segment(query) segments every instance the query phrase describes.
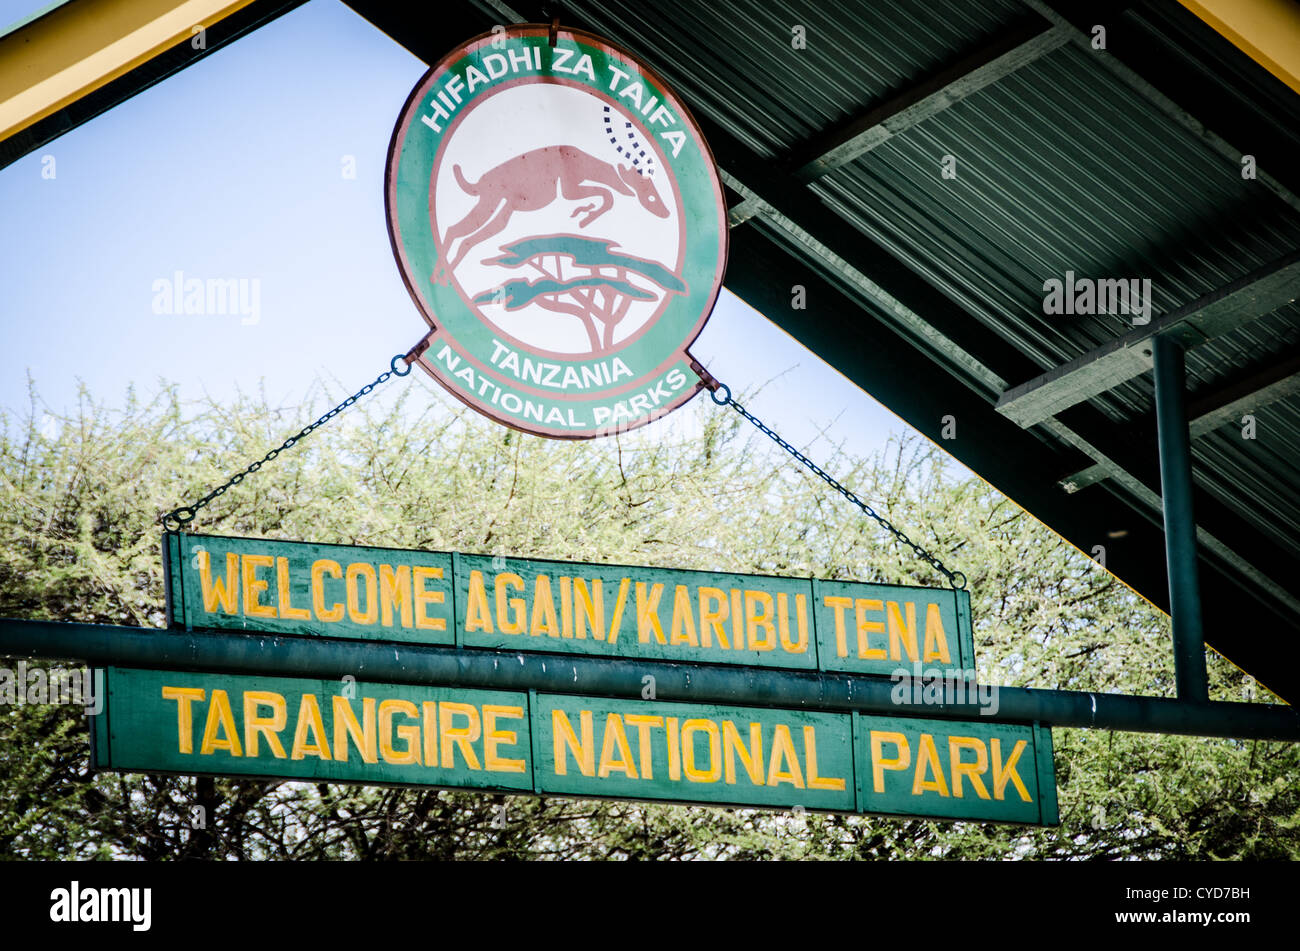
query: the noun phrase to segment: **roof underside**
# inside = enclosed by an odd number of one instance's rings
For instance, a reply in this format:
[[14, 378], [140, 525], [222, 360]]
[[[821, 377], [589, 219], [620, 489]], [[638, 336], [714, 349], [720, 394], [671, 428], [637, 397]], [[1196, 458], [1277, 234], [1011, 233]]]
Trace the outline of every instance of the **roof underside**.
[[[1186, 347], [1205, 629], [1209, 644], [1293, 703], [1300, 692], [1300, 256], [1300, 98], [1202, 21], [1174, 2], [1091, 5], [1078, 21], [1073, 6], [1032, 0], [930, 0], [807, 2], [564, 0], [561, 23], [603, 34], [649, 63], [690, 105], [724, 173], [733, 224], [727, 286], [1085, 553], [1104, 543], [1107, 568], [1161, 608], [1168, 608], [1149, 346], [1151, 331], [1175, 334]], [[427, 63], [495, 23], [549, 21], [550, 4], [469, 0], [427, 8], [350, 0], [348, 5]], [[1046, 314], [1044, 281], [1076, 277], [1149, 280], [1153, 301], [1148, 324], [1127, 315]], [[68, 127], [66, 118], [28, 132], [22, 152]], [[791, 309], [791, 286], [805, 285], [807, 308]], [[939, 440], [947, 415], [957, 417], [958, 439]], [[1105, 49], [1094, 49], [1093, 24], [1105, 25]], [[1254, 439], [1242, 437], [1245, 414], [1254, 416]], [[1258, 174], [1243, 176], [1243, 155], [1252, 155]], [[804, 29], [804, 48], [791, 43], [795, 25]], [[254, 10], [293, 6], [259, 0]]]
[[[1290, 699], [1300, 694], [1300, 399], [1293, 382], [1300, 345], [1300, 269], [1284, 260], [1300, 243], [1300, 118], [1300, 98], [1194, 16], [1172, 2], [1118, 7], [1074, 24], [1050, 5], [1012, 0], [803, 3], [565, 0], [561, 23], [601, 33], [644, 59], [690, 104], [717, 157], [734, 211], [728, 287], [937, 442], [945, 414], [957, 416], [959, 438], [940, 444], [1085, 552], [1104, 543], [1109, 568], [1156, 604], [1167, 608], [1151, 373], [1136, 374], [1025, 428], [996, 408], [1003, 394], [1134, 330], [1131, 315], [1045, 315], [1044, 280], [1066, 276], [1150, 279], [1153, 323], [1250, 275], [1246, 296], [1276, 273], [1271, 290], [1214, 334], [1198, 332], [1195, 312], [1187, 322], [1189, 413], [1204, 419], [1193, 445], [1207, 638], [1214, 647]], [[427, 17], [366, 0], [351, 6], [425, 61], [436, 61], [454, 42], [502, 21], [547, 22], [543, 3], [471, 3]], [[1268, 383], [1267, 402], [1249, 403], [1257, 438], [1243, 439], [1239, 413], [1215, 426], [1212, 413]], [[792, 284], [808, 286], [807, 310], [790, 308]], [[1106, 50], [1092, 49], [1092, 23], [1107, 25]], [[1242, 177], [1241, 154], [1254, 154], [1259, 177]], [[940, 174], [946, 155], [956, 158], [956, 179]], [[792, 26], [803, 26], [806, 47], [792, 45]]]

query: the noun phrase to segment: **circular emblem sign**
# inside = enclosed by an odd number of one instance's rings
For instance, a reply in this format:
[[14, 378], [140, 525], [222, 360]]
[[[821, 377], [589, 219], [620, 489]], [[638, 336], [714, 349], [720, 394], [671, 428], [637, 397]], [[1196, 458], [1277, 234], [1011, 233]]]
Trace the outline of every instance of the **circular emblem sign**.
[[687, 350], [700, 332], [715, 302], [725, 267], [728, 236], [725, 203], [712, 155], [688, 111], [656, 75], [627, 53], [586, 32], [560, 29], [552, 47], [549, 26], [523, 25], [483, 35], [452, 51], [430, 70], [411, 94], [395, 127], [386, 170], [386, 204], [390, 235], [403, 280], [433, 331], [419, 362], [435, 379], [470, 406], [511, 427], [549, 437], [585, 438], [639, 427], [683, 404], [704, 385]]

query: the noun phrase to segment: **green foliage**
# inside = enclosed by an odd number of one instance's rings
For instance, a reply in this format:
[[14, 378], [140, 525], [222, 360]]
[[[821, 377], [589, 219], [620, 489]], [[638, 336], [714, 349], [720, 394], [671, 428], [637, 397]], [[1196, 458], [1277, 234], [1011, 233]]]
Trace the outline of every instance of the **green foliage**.
[[[1055, 731], [1062, 826], [1049, 829], [324, 785], [89, 774], [85, 721], [73, 706], [0, 706], [0, 855], [36, 858], [742, 858], [1296, 858], [1300, 853], [1300, 767], [1296, 745], [1059, 729]], [[932, 585], [943, 581], [735, 417], [702, 400], [646, 432], [591, 442], [547, 441], [507, 431], [467, 411], [450, 412], [432, 390], [411, 394], [409, 384], [395, 401], [387, 395], [360, 405], [205, 508], [194, 530], [236, 535]], [[274, 408], [261, 396], [184, 408], [171, 388], [157, 398], [110, 410], [84, 399], [77, 413], [61, 420], [37, 409], [0, 425], [0, 615], [149, 626], [164, 624], [158, 515], [198, 496], [316, 414], [314, 407]], [[869, 461], [813, 450], [844, 483], [971, 580], [980, 680], [996, 684], [1172, 695], [1168, 619], [980, 480], [955, 478], [939, 449], [919, 440], [905, 440]], [[1242, 675], [1224, 660], [1210, 657], [1215, 695], [1241, 700]], [[194, 807], [203, 807], [204, 828], [193, 828]]]

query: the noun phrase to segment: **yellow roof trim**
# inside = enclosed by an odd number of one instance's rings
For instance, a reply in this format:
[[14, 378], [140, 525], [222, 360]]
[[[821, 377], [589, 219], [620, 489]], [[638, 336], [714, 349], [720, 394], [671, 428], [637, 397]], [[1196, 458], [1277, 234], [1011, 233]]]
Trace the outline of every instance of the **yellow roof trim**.
[[0, 141], [7, 138], [99, 88], [181, 42], [191, 41], [198, 27], [208, 27], [253, 2], [249, 0], [82, 0], [62, 6], [0, 38]]
[[1288, 0], [1179, 0], [1183, 5], [1296, 92], [1300, 94], [1300, 5]]

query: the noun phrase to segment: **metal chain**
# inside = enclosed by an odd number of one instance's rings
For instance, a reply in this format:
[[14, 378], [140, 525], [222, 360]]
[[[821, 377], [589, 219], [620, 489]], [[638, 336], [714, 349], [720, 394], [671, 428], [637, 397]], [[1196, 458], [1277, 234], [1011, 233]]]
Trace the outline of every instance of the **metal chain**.
[[722, 406], [729, 405], [827, 484], [893, 535], [898, 541], [911, 548], [916, 556], [943, 574], [954, 589], [965, 589], [968, 580], [962, 572], [947, 569], [939, 559], [914, 542], [903, 532], [861, 500], [851, 491], [771, 429], [734, 399], [727, 386], [705, 375], [706, 384], [710, 385], [710, 396], [716, 404]]
[[[390, 370], [383, 372], [372, 382], [364, 386], [357, 392], [283, 442], [279, 447], [271, 450], [261, 459], [252, 463], [242, 471], [232, 476], [226, 481], [192, 504], [178, 508], [160, 517], [159, 521], [169, 532], [181, 529], [195, 518], [199, 510], [269, 462], [371, 392], [394, 375], [404, 377], [410, 373], [415, 360], [416, 350], [394, 356], [390, 362]], [[398, 369], [399, 361], [405, 361], [405, 371]]]

